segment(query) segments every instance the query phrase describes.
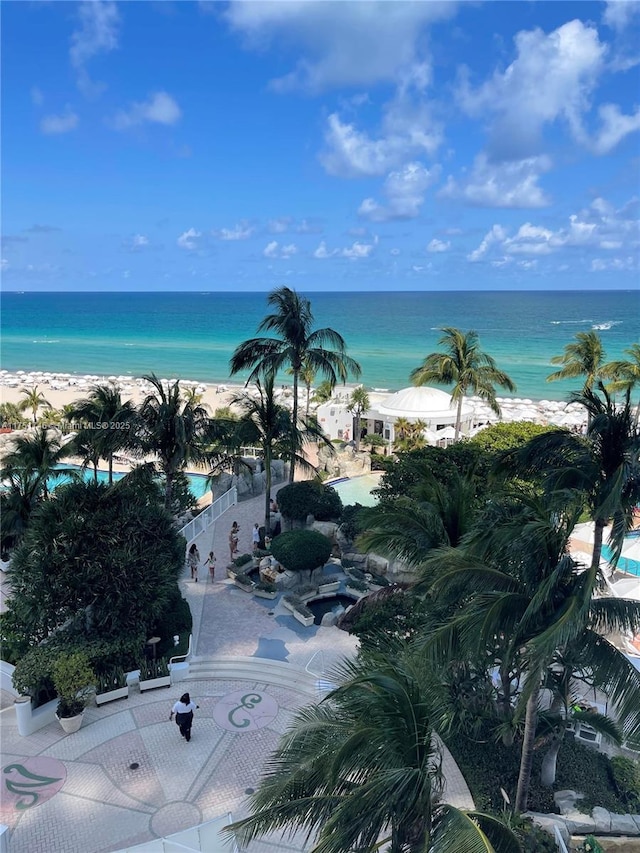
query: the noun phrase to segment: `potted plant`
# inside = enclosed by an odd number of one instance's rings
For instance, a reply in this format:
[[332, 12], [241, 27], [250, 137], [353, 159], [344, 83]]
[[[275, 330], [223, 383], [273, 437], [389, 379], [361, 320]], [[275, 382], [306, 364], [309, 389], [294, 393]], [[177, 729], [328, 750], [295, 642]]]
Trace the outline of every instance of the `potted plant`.
[[317, 596], [317, 586], [309, 583], [310, 584], [302, 584], [296, 588], [296, 592], [298, 597], [303, 603]]
[[96, 679], [86, 654], [82, 652], [63, 653], [54, 661], [52, 673], [54, 685], [58, 696], [58, 706], [56, 715], [65, 732], [70, 733], [77, 731], [81, 726], [85, 707], [88, 703], [92, 687]]
[[331, 575], [323, 577], [318, 587], [318, 594], [324, 594], [336, 592], [339, 588], [340, 584], [339, 576]]
[[282, 601], [283, 606], [291, 612], [293, 613], [295, 607], [302, 604], [298, 596], [292, 593], [288, 593], [283, 596]]
[[254, 582], [251, 579], [248, 573], [240, 571], [235, 575], [234, 580], [234, 584], [241, 589], [247, 592], [251, 592], [254, 586]]
[[346, 591], [358, 599], [369, 593], [369, 587], [365, 580], [355, 580], [350, 578], [347, 582], [346, 587]]
[[274, 599], [277, 593], [277, 588], [275, 584], [265, 581], [261, 581], [253, 585], [253, 592], [254, 596], [269, 599]]
[[171, 687], [171, 682], [169, 664], [166, 658], [162, 657], [155, 660], [142, 659], [139, 664], [140, 675], [139, 680], [140, 692], [147, 690], [162, 687]]
[[121, 698], [128, 698], [128, 693], [127, 674], [121, 666], [114, 666], [110, 670], [97, 674], [96, 695], [96, 703], [98, 706]]
[[309, 627], [314, 624], [314, 616], [310, 609], [305, 604], [301, 603], [294, 607], [293, 611], [292, 611], [294, 618], [306, 627]]
[[253, 562], [252, 556], [249, 554], [243, 554], [233, 560], [231, 564], [227, 568], [227, 576], [234, 581], [238, 574], [245, 572], [249, 564]]

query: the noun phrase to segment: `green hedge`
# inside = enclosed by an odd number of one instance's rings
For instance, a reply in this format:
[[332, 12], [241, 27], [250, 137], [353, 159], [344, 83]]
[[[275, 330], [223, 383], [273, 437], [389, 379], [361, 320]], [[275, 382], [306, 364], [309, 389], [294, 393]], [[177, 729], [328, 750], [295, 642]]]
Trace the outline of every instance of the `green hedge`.
[[640, 807], [640, 767], [638, 763], [629, 758], [620, 756], [611, 757], [611, 766], [615, 787], [620, 797], [636, 812]]
[[305, 520], [310, 513], [317, 520], [338, 520], [342, 514], [343, 506], [339, 495], [333, 487], [325, 485], [317, 481], [302, 481], [287, 485], [279, 490], [277, 498], [280, 511], [285, 518], [296, 520]]
[[283, 533], [274, 539], [272, 543], [272, 554], [285, 569], [296, 572], [315, 569], [326, 564], [331, 554], [332, 549], [329, 539], [317, 531], [309, 530], [294, 530]]

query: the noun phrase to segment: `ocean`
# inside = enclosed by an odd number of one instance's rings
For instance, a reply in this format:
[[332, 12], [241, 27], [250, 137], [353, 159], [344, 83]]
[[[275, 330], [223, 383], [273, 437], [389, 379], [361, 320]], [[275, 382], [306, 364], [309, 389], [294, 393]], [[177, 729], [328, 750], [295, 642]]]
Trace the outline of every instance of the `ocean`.
[[[640, 291], [584, 292], [381, 292], [310, 293], [315, 328], [331, 326], [346, 339], [349, 354], [362, 364], [362, 380], [367, 387], [396, 390], [409, 385], [409, 373], [431, 352], [436, 350], [441, 326], [477, 331], [482, 347], [517, 384], [517, 396], [535, 399], [565, 399], [579, 382], [546, 382], [547, 375], [555, 369], [550, 358], [561, 353], [577, 331], [599, 330], [608, 360], [624, 358], [623, 350], [640, 339]], [[257, 326], [268, 311], [265, 293], [168, 292], [146, 293], [9, 293], [2, 296], [0, 357], [3, 369], [137, 376], [154, 371], [160, 377], [192, 379], [212, 383], [229, 382], [229, 357], [240, 342], [256, 335]]]

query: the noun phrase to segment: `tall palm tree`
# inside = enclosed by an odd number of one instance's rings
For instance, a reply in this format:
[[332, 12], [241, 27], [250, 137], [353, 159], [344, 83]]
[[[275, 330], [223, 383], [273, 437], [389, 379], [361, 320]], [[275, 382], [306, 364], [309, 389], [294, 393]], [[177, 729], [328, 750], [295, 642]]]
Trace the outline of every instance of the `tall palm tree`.
[[612, 521], [611, 543], [615, 564], [620, 555], [625, 534], [632, 527], [634, 506], [640, 501], [640, 432], [631, 412], [628, 388], [623, 405], [617, 406], [600, 382], [598, 393], [586, 388], [581, 394], [572, 395], [572, 400], [581, 404], [590, 415], [586, 436], [579, 436], [562, 429], [552, 430], [535, 437], [522, 447], [504, 456], [503, 467], [513, 463], [523, 474], [538, 476], [547, 492], [565, 489], [582, 495], [594, 523], [594, 542], [590, 570], [593, 583], [599, 571], [604, 531], [607, 524]]
[[370, 407], [370, 399], [365, 387], [361, 385], [354, 389], [346, 409], [354, 414], [355, 424], [354, 436], [355, 442], [355, 451], [359, 453], [361, 437], [361, 422], [362, 416]]
[[[631, 392], [636, 388], [640, 386], [640, 344], [636, 343], [624, 351], [630, 358], [627, 360], [620, 360], [607, 363], [602, 369], [601, 373], [604, 378], [612, 380], [607, 387], [611, 392], [627, 391]], [[640, 419], [640, 400], [636, 408], [635, 419], [637, 425]]]
[[[463, 543], [463, 548], [434, 555], [432, 561], [440, 570], [431, 592], [455, 596], [466, 604], [450, 623], [433, 632], [425, 645], [439, 657], [456, 636], [469, 648], [500, 649], [499, 669], [509, 674], [514, 668], [524, 676], [519, 697], [520, 714], [524, 708], [525, 723], [515, 808], [519, 812], [526, 811], [538, 717], [539, 696], [545, 674], [560, 652], [574, 642], [588, 651], [586, 664], [593, 672], [595, 681], [602, 684], [621, 710], [621, 717], [631, 732], [640, 730], [640, 675], [626, 658], [601, 636], [604, 631], [636, 630], [640, 625], [640, 603], [615, 599], [592, 599], [598, 582], [568, 555], [568, 540], [580, 510], [580, 504], [566, 505], [566, 494], [537, 498], [508, 495], [487, 507], [485, 516]], [[506, 638], [506, 644], [497, 644], [496, 638]]]
[[[309, 300], [287, 287], [281, 287], [269, 293], [267, 303], [275, 310], [264, 318], [258, 327], [258, 331], [275, 331], [279, 338], [261, 337], [245, 341], [237, 347], [230, 361], [231, 375], [249, 369], [250, 373], [247, 384], [269, 373], [275, 374], [287, 366], [291, 368], [293, 376], [293, 422], [298, 425], [298, 388], [300, 375], [305, 365], [317, 374], [324, 376], [334, 384], [340, 381], [344, 383], [350, 373], [357, 378], [361, 371], [359, 364], [346, 354], [346, 343], [340, 334], [331, 328], [312, 330], [313, 317]], [[289, 480], [293, 482], [295, 474], [295, 450], [292, 446]]]
[[45, 398], [43, 393], [38, 391], [37, 384], [33, 389], [23, 388], [20, 393], [25, 397], [19, 404], [20, 410], [24, 411], [30, 409], [32, 413], [34, 427], [37, 423], [37, 413], [39, 408], [51, 408], [50, 402]]
[[140, 450], [145, 453], [154, 453], [158, 457], [160, 468], [165, 478], [165, 508], [171, 509], [173, 482], [177, 473], [184, 470], [188, 463], [201, 463], [207, 461], [210, 455], [209, 444], [211, 433], [211, 423], [206, 409], [201, 406], [192, 406], [182, 397], [179, 380], [165, 386], [154, 373], [143, 377], [156, 390], [147, 396], [139, 409], [140, 439]]
[[457, 404], [455, 431], [455, 440], [459, 438], [461, 423], [462, 406], [464, 398], [470, 390], [487, 402], [496, 414], [500, 415], [500, 408], [496, 400], [495, 385], [503, 387], [512, 392], [516, 391], [516, 386], [507, 374], [498, 368], [493, 358], [480, 349], [477, 333], [473, 330], [466, 333], [452, 327], [445, 327], [440, 330], [445, 334], [438, 340], [439, 345], [445, 348], [445, 352], [435, 352], [428, 355], [421, 366], [413, 370], [410, 376], [412, 383], [417, 386], [433, 383], [453, 385], [452, 398]]
[[389, 656], [373, 665], [362, 661], [346, 662], [334, 676], [342, 684], [320, 704], [299, 710], [268, 765], [260, 787], [250, 800], [251, 815], [225, 829], [246, 843], [269, 832], [293, 833], [296, 829], [315, 837], [314, 850], [320, 853], [339, 853], [385, 849], [393, 853], [441, 853], [458, 850], [510, 853], [522, 849], [512, 832], [497, 819], [480, 813], [463, 811], [438, 801], [442, 789], [440, 748], [435, 734], [441, 716], [435, 684], [417, 664]]
[[48, 480], [67, 472], [62, 470], [57, 467], [62, 460], [70, 455], [71, 449], [69, 445], [62, 446], [59, 433], [54, 427], [45, 426], [36, 428], [35, 432], [25, 435], [18, 435], [13, 440], [13, 447], [3, 460], [3, 467], [0, 477], [10, 477], [20, 472], [34, 475], [38, 484], [38, 489], [46, 500], [48, 496]]
[[551, 359], [552, 364], [558, 364], [565, 365], [559, 370], [549, 375], [546, 381], [553, 381], [585, 377], [583, 389], [590, 389], [601, 377], [605, 354], [600, 336], [594, 330], [586, 332], [580, 332], [575, 335], [575, 341], [566, 345], [564, 355], [556, 356]]
[[113, 384], [108, 385], [97, 385], [92, 388], [89, 396], [76, 402], [72, 412], [72, 418], [86, 423], [88, 428], [80, 430], [79, 444], [93, 447], [98, 457], [106, 460], [108, 465], [108, 483], [113, 484], [113, 456], [121, 449], [134, 446], [133, 434], [136, 411], [131, 401], [123, 401], [119, 389]]
[[272, 462], [274, 458], [289, 458], [292, 446], [296, 446], [296, 461], [299, 467], [311, 474], [316, 474], [318, 470], [305, 459], [302, 449], [305, 442], [316, 441], [322, 442], [333, 452], [334, 446], [326, 439], [313, 419], [302, 425], [295, 427], [287, 408], [277, 403], [274, 393], [275, 375], [271, 373], [266, 375], [262, 382], [257, 379], [258, 398], [246, 393], [233, 398], [233, 404], [239, 407], [241, 414], [240, 419], [235, 422], [233, 434], [237, 446], [255, 445], [261, 448], [264, 461], [265, 475], [265, 530], [269, 533], [270, 519], [270, 505], [272, 481]]

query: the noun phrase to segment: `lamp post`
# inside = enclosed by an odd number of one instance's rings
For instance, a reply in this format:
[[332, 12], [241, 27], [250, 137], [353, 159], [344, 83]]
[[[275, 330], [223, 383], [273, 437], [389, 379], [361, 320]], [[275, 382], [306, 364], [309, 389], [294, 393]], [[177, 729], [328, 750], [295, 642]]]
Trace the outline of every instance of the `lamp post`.
[[388, 456], [390, 457], [392, 454], [392, 441], [391, 434], [392, 436], [391, 430], [392, 426], [391, 422], [385, 422], [385, 428], [388, 434]]

